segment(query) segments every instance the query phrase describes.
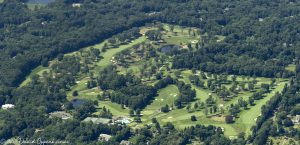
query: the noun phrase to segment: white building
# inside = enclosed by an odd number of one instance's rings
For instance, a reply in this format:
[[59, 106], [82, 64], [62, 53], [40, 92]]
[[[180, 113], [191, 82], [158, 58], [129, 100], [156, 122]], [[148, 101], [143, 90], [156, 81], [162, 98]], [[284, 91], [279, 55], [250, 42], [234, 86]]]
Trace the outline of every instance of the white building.
[[12, 104], [4, 104], [3, 106], [2, 104], [2, 109], [6, 110], [8, 109], [12, 109], [16, 106]]
[[61, 118], [63, 120], [65, 120], [73, 118], [73, 116], [71, 114], [64, 111], [57, 111], [49, 113], [50, 116], [48, 117], [52, 118], [54, 117]]
[[131, 145], [132, 143], [131, 142], [126, 140], [122, 140], [120, 143], [120, 145]]
[[300, 115], [295, 115], [297, 116], [292, 117], [292, 122], [295, 124], [299, 124], [300, 122]]
[[106, 134], [100, 134], [98, 140], [99, 141], [109, 141], [109, 139], [113, 136]]
[[80, 3], [73, 3], [72, 6], [74, 8], [80, 8], [82, 4]]

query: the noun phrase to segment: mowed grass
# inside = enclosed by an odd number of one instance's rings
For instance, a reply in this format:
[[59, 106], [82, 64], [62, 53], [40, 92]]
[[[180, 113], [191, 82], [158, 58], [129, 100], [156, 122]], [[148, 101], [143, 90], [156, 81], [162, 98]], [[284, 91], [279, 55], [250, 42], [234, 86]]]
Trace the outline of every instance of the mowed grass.
[[108, 108], [113, 115], [114, 116], [129, 116], [129, 110], [130, 109], [126, 108], [123, 109], [120, 104], [109, 102], [111, 101], [100, 101], [99, 103], [99, 107], [103, 108], [104, 106], [107, 110]]
[[255, 125], [256, 121], [255, 120], [259, 115], [260, 117], [261, 111], [261, 107], [267, 103], [275, 94], [277, 92], [281, 92], [283, 89], [286, 83], [284, 82], [280, 82], [276, 88], [270, 93], [266, 95], [267, 96], [262, 99], [257, 101], [255, 101], [255, 106], [252, 107], [248, 110], [242, 111], [240, 114], [238, 119], [237, 119], [235, 124], [240, 126], [244, 126], [246, 135], [250, 135], [251, 133], [251, 131], [250, 130], [253, 125]]
[[36, 74], [40, 76], [42, 75], [44, 71], [48, 72], [51, 70], [47, 67], [40, 66], [36, 68], [31, 71], [30, 75], [28, 75], [24, 81], [20, 84], [20, 87], [22, 87], [29, 83], [31, 80], [32, 76], [36, 75]]
[[102, 53], [103, 59], [97, 63], [98, 67], [94, 68], [95, 72], [99, 72], [102, 68], [104, 68], [109, 65], [112, 64], [111, 59], [112, 61], [112, 57], [124, 50], [125, 50], [132, 47], [133, 46], [141, 43], [145, 41], [146, 39], [146, 37], [144, 36], [143, 36], [139, 37], [140, 38], [134, 40], [133, 42], [126, 45], [121, 45], [120, 47], [116, 48], [109, 49], [104, 53]]
[[142, 113], [144, 116], [144, 118], [151, 119], [153, 115], [154, 116], [156, 115], [154, 114], [159, 114], [160, 112], [161, 107], [166, 106], [164, 105], [169, 105], [170, 108], [174, 103], [174, 102], [177, 98], [179, 94], [179, 90], [178, 90], [177, 86], [173, 85], [170, 85], [165, 88], [161, 89], [158, 93], [158, 95], [152, 103], [145, 108], [142, 112]]

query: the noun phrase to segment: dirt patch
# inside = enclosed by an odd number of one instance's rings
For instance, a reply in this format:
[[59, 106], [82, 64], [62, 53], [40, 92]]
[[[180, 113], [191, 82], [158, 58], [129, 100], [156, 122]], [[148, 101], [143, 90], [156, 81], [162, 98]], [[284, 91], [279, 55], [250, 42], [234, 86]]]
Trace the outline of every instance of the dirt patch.
[[213, 116], [209, 119], [211, 119], [215, 121], [221, 122], [225, 122], [225, 117], [220, 115], [216, 115], [218, 116]]

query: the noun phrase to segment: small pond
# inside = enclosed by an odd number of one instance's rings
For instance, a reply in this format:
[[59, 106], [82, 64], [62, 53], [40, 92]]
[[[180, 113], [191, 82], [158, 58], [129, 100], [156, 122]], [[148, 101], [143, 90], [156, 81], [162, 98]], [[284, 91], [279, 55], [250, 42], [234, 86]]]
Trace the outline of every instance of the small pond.
[[73, 99], [71, 102], [74, 108], [78, 107], [82, 105], [86, 102], [88, 101], [84, 99]]
[[179, 45], [166, 45], [158, 49], [163, 53], [170, 53], [176, 51], [177, 51], [181, 48], [180, 47]]

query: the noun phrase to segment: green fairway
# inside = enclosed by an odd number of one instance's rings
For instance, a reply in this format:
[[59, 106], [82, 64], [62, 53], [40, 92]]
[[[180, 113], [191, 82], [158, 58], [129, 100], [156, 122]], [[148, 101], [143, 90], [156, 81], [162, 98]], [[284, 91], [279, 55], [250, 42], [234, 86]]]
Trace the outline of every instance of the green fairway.
[[160, 108], [166, 105], [172, 106], [179, 93], [177, 86], [173, 85], [171, 85], [167, 87], [160, 90], [158, 94], [159, 94], [152, 103], [145, 108], [142, 113], [144, 116], [144, 118], [150, 119], [157, 115], [161, 113], [160, 110]]
[[245, 127], [245, 131], [246, 135], [250, 135], [251, 131], [250, 130], [253, 125], [255, 125], [255, 121], [258, 116], [260, 116], [261, 112], [261, 107], [266, 104], [266, 102], [270, 100], [275, 94], [277, 92], [281, 92], [283, 90], [284, 86], [287, 83], [281, 82], [275, 89], [264, 98], [255, 102], [256, 105], [248, 110], [244, 111], [241, 112], [240, 117], [241, 118], [237, 119], [235, 124], [244, 126]]
[[[103, 57], [103, 59], [97, 63], [98, 67], [93, 70], [96, 72], [98, 72], [103, 68], [113, 63], [110, 61], [113, 59], [111, 58], [120, 52], [133, 46], [140, 43], [144, 42], [147, 39], [145, 38], [147, 37], [143, 36], [139, 38], [133, 41], [133, 42], [126, 45], [121, 45], [121, 46], [117, 48], [113, 48], [108, 50], [102, 55]], [[104, 44], [100, 44], [101, 47]], [[96, 48], [98, 48], [97, 46]]]
[[101, 101], [100, 100], [99, 105], [102, 109], [105, 105], [105, 108], [109, 109], [110, 111], [113, 115], [114, 116], [129, 116], [129, 109], [123, 109], [121, 106], [121, 105], [114, 103], [113, 103], [109, 101]]
[[30, 82], [31, 81], [31, 77], [34, 75], [36, 75], [36, 74], [41, 76], [44, 71], [48, 72], [51, 70], [47, 67], [44, 67], [40, 66], [38, 67], [33, 70], [32, 71], [20, 85], [20, 87], [24, 86]]

